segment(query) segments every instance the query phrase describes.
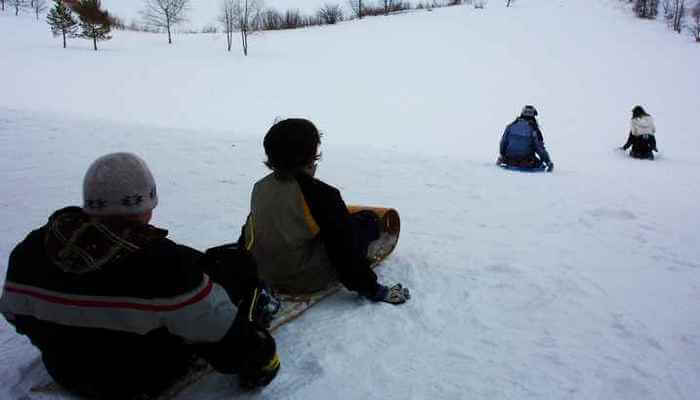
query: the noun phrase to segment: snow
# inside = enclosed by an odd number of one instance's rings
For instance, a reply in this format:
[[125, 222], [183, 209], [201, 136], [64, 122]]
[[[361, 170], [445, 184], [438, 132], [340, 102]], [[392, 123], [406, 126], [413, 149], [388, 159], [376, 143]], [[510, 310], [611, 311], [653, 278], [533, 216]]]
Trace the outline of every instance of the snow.
[[[225, 52], [225, 38], [215, 35], [179, 35], [171, 47], [162, 35], [118, 32], [95, 53], [87, 40], [71, 40], [65, 51], [42, 23], [0, 11], [0, 221], [0, 281], [13, 246], [57, 208], [80, 202], [82, 177], [90, 161], [110, 151], [133, 151], [147, 160], [159, 185], [160, 202], [153, 223], [168, 229], [172, 239], [201, 249], [235, 239], [247, 213], [251, 184], [264, 175], [262, 137], [276, 117], [310, 117], [324, 133], [319, 178], [339, 187], [348, 203], [393, 206], [402, 214], [402, 231], [398, 249], [378, 272], [385, 283], [403, 282], [414, 296], [405, 306], [372, 304], [344, 290], [275, 333], [283, 365], [279, 378], [259, 394], [241, 394], [230, 377], [214, 374], [179, 397], [205, 400], [230, 398], [321, 399], [332, 393], [338, 399], [694, 399], [700, 390], [700, 250], [697, 246], [700, 138], [697, 133], [698, 46], [688, 38], [673, 34], [660, 23], [636, 20], [614, 0], [520, 0], [510, 9], [493, 0], [484, 11], [465, 6], [366, 19], [318, 28], [258, 34], [250, 38], [250, 57]], [[526, 103], [536, 104], [555, 169], [554, 174], [521, 174], [494, 167], [501, 131]], [[49, 380], [34, 348], [2, 319], [0, 327], [0, 399], [52, 398], [28, 393], [29, 387]], [[660, 154], [655, 162], [632, 160], [613, 148], [625, 142], [632, 107], [640, 103], [655, 117]]]

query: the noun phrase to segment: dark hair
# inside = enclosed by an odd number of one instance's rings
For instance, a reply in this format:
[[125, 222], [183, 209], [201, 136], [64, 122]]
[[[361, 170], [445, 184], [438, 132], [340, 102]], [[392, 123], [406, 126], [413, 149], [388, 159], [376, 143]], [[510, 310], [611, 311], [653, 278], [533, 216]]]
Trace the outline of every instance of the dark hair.
[[637, 106], [634, 107], [632, 111], [633, 115], [632, 117], [633, 119], [642, 117], [647, 116], [649, 116], [649, 114], [644, 110], [642, 106], [637, 105]]
[[321, 135], [312, 122], [305, 119], [285, 119], [274, 124], [267, 133], [264, 139], [264, 147], [267, 158], [265, 165], [282, 177], [288, 177], [311, 164], [320, 158], [317, 151], [321, 141]]

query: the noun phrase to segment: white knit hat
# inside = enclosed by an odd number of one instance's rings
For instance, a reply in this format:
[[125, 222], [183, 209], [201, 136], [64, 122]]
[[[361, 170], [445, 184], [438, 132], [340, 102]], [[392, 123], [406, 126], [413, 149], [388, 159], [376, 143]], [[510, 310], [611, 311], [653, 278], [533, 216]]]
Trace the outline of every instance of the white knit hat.
[[88, 169], [83, 180], [83, 209], [87, 214], [104, 216], [111, 215], [133, 215], [145, 213], [155, 208], [158, 202], [155, 181], [146, 163], [136, 155], [129, 153], [113, 153], [98, 158]]

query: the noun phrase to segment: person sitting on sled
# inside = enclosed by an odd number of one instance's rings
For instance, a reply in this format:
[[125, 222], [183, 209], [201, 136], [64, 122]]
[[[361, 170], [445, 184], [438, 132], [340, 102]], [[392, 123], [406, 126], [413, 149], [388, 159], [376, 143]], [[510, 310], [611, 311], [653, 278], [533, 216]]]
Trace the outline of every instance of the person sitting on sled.
[[267, 385], [276, 375], [280, 364], [275, 342], [258, 318], [263, 316], [258, 305], [261, 286], [253, 260], [242, 251], [227, 258], [210, 256], [167, 239], [167, 231], [148, 224], [158, 200], [153, 176], [144, 161], [132, 153], [112, 153], [95, 160], [86, 172], [83, 184], [83, 207], [67, 207], [54, 212], [45, 226], [31, 232], [11, 253], [3, 293], [0, 299], [0, 311], [18, 333], [26, 335], [40, 351], [42, 360], [50, 376], [65, 389], [89, 398], [124, 399], [142, 396], [155, 396], [188, 372], [197, 356], [202, 357], [220, 372], [239, 375], [242, 387], [253, 388]]
[[518, 168], [536, 170], [545, 167], [548, 172], [553, 171], [553, 163], [544, 145], [543, 137], [536, 118], [538, 113], [534, 106], [530, 105], [526, 105], [523, 109], [520, 116], [513, 122], [507, 126], [500, 142], [500, 155], [498, 163]]
[[321, 135], [313, 123], [305, 119], [285, 119], [274, 124], [264, 137], [264, 148], [267, 158], [265, 165], [273, 171], [255, 184], [251, 196], [251, 209], [239, 240], [252, 254], [259, 268], [261, 277], [279, 294], [307, 294], [322, 290], [339, 281], [347, 288], [371, 300], [399, 304], [410, 298], [409, 290], [398, 283], [390, 287], [379, 284], [367, 255], [370, 242], [378, 239], [381, 233], [381, 222], [369, 211], [350, 214], [338, 189], [314, 177], [320, 155], [318, 151]]
[[633, 108], [632, 113], [631, 126], [628, 139], [625, 145], [619, 148], [624, 151], [631, 147], [630, 156], [636, 158], [654, 160], [653, 152], [658, 152], [655, 136], [655, 126], [653, 118], [639, 105]]

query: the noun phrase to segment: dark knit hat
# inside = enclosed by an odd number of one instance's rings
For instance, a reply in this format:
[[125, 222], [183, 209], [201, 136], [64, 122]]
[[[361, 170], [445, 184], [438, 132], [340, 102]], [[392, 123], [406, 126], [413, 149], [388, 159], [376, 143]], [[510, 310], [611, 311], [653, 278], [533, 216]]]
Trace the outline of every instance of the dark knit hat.
[[145, 213], [155, 208], [158, 202], [155, 181], [146, 163], [136, 155], [129, 153], [113, 153], [98, 158], [88, 169], [83, 180], [83, 210], [90, 215], [106, 216], [119, 215], [135, 215]]
[[523, 107], [521, 114], [522, 117], [535, 117], [539, 114], [538, 113], [535, 107], [531, 105], [527, 105]]

